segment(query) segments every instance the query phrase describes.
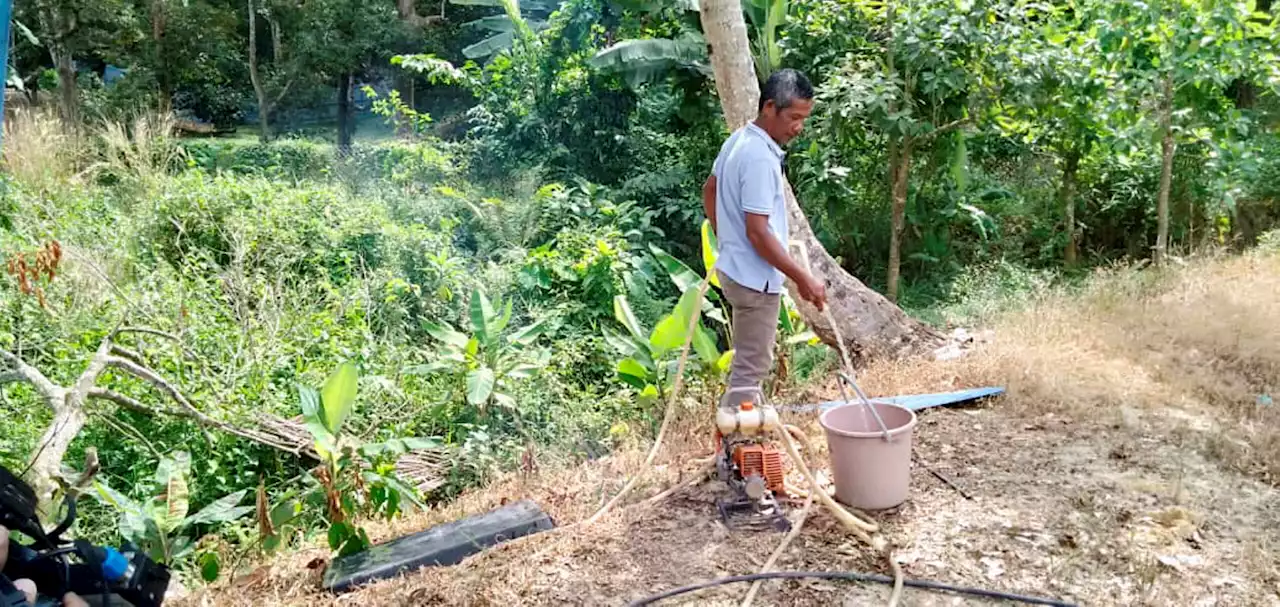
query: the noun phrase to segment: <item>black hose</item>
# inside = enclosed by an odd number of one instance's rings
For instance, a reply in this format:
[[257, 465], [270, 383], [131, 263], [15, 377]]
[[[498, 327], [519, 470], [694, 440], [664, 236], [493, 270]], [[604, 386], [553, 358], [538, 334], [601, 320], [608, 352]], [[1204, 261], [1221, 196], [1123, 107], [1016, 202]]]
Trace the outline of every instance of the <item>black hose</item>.
[[[843, 580], [894, 584], [894, 578], [881, 575], [850, 572], [779, 571], [727, 577], [675, 589], [630, 603], [629, 607], [639, 607], [678, 595], [727, 584], [767, 579], [786, 578], [810, 578]], [[1053, 599], [1033, 597], [982, 589], [952, 586], [936, 582], [917, 580], [904, 580], [904, 586], [954, 592], [964, 594], [1016, 601], [1030, 604], [1047, 605], [1059, 607], [1077, 607], [1073, 604]]]

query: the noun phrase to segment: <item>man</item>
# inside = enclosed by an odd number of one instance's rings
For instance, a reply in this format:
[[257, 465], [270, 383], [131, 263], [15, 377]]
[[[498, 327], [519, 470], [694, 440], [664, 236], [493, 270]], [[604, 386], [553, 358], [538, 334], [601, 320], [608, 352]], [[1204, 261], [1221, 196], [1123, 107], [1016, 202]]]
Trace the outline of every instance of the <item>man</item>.
[[[788, 254], [788, 222], [782, 168], [783, 148], [800, 133], [813, 108], [813, 86], [801, 72], [787, 68], [771, 75], [761, 91], [757, 119], [732, 134], [722, 146], [703, 189], [704, 210], [719, 241], [718, 271], [722, 289], [732, 308], [734, 353], [729, 380], [729, 388], [760, 386], [771, 367], [784, 277], [793, 280], [800, 296], [822, 310], [826, 299], [825, 287]], [[754, 397], [742, 394], [736, 401]]]

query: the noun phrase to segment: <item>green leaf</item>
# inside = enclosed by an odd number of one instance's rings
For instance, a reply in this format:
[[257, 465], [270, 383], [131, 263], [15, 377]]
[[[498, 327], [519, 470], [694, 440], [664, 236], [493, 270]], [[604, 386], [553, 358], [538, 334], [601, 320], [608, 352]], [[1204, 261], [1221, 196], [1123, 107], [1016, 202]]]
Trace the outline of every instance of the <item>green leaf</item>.
[[507, 337], [511, 343], [526, 346], [531, 344], [550, 329], [549, 323], [544, 319], [530, 324], [516, 331]]
[[351, 526], [345, 522], [338, 522], [332, 524], [329, 529], [327, 535], [328, 542], [331, 549], [335, 550], [344, 545], [353, 532]]
[[122, 493], [112, 488], [102, 480], [94, 480], [95, 496], [100, 501], [115, 508], [121, 514], [118, 525], [119, 531], [124, 538], [140, 545], [147, 536], [148, 527], [147, 522], [150, 517], [141, 505]]
[[717, 273], [713, 269], [714, 264], [716, 263], [718, 254], [718, 242], [709, 220], [704, 220], [701, 227], [701, 238], [702, 260], [710, 278], [710, 284], [715, 287], [721, 287]]
[[155, 512], [156, 525], [166, 534], [175, 529], [187, 515], [189, 507], [189, 492], [186, 480], [186, 475], [190, 467], [190, 456], [187, 452], [179, 451], [172, 457], [162, 458], [157, 468], [156, 479], [163, 487], [162, 492], [163, 508]]
[[590, 67], [604, 72], [621, 74], [631, 88], [635, 89], [647, 83], [656, 81], [669, 75], [677, 69], [703, 73], [707, 71], [707, 45], [701, 34], [690, 32], [677, 38], [649, 38], [624, 40], [599, 51], [587, 62]]
[[504, 393], [494, 391], [493, 395], [494, 401], [501, 407], [509, 409], [515, 409], [516, 405], [516, 401], [510, 396]]
[[638, 403], [642, 406], [647, 406], [657, 401], [659, 396], [656, 386], [648, 383], [642, 390], [638, 396]]
[[522, 363], [515, 366], [505, 374], [505, 377], [509, 379], [525, 379], [532, 376], [537, 371], [542, 368], [540, 365], [526, 363]]
[[650, 345], [660, 353], [678, 349], [683, 346], [695, 306], [699, 303], [698, 289], [688, 289], [683, 294], [672, 312], [663, 318], [650, 336]]
[[510, 48], [514, 40], [514, 32], [509, 31], [497, 34], [465, 47], [462, 50], [464, 56], [468, 59], [478, 59], [487, 57], [505, 49]]
[[222, 497], [209, 504], [183, 521], [183, 526], [202, 524], [223, 523], [236, 520], [253, 511], [255, 507], [249, 506], [238, 507], [237, 504], [242, 501], [248, 490], [241, 490]]
[[323, 410], [322, 419], [326, 428], [335, 436], [339, 435], [342, 424], [351, 412], [355, 401], [357, 389], [357, 372], [354, 364], [350, 362], [343, 362], [327, 380], [322, 390], [321, 397], [321, 403]]
[[299, 384], [298, 388], [305, 427], [312, 436], [317, 453], [323, 458], [328, 458], [336, 440], [333, 435], [324, 424], [321, 409], [319, 392], [308, 386]]
[[813, 331], [806, 331], [793, 336], [792, 336], [786, 340], [786, 345], [795, 345], [803, 343], [812, 343], [818, 339], [816, 335]]
[[[606, 343], [613, 347], [618, 353], [624, 356], [634, 356], [637, 352], [648, 349], [635, 340], [624, 335], [608, 327], [603, 327], [602, 330]], [[642, 335], [639, 339], [643, 339]]]
[[410, 502], [420, 509], [425, 509], [426, 505], [420, 500], [416, 489], [406, 484], [394, 475], [387, 475], [381, 474], [371, 471], [366, 471], [362, 474], [366, 482], [372, 484], [380, 483], [396, 493], [402, 498]]
[[491, 334], [495, 336], [502, 333], [510, 321], [512, 314], [513, 303], [509, 299], [505, 304], [504, 311], [501, 317], [494, 322], [491, 328], [492, 333]]
[[715, 366], [718, 372], [724, 373], [730, 370], [735, 350], [731, 349], [721, 354]]
[[651, 243], [649, 247], [653, 255], [682, 293], [686, 291], [691, 287], [697, 287], [701, 281], [698, 275], [682, 262]]
[[480, 405], [488, 400], [494, 388], [495, 379], [493, 370], [487, 367], [480, 367], [469, 372], [466, 377], [467, 393], [467, 399], [468, 403], [474, 406]]
[[634, 314], [626, 297], [622, 295], [616, 295], [613, 302], [615, 319], [625, 327], [634, 339], [639, 340], [644, 340], [644, 332]]
[[678, 314], [674, 312], [663, 317], [658, 323], [650, 337], [650, 345], [655, 351], [659, 357], [668, 352], [681, 347], [683, 343], [683, 337], [687, 328], [687, 320], [681, 318]]
[[617, 369], [618, 377], [628, 384], [639, 389], [643, 389], [648, 385], [651, 374], [643, 365], [634, 359], [629, 358], [618, 361]]
[[694, 333], [692, 346], [699, 359], [704, 363], [708, 365], [712, 365], [716, 364], [720, 357], [720, 353], [712, 336], [699, 322], [696, 327]]
[[491, 330], [492, 323], [495, 313], [487, 296], [481, 290], [477, 289], [472, 292], [469, 309], [474, 338], [485, 344], [489, 343], [490, 337], [493, 334]]
[[440, 448], [441, 444], [438, 440], [424, 437], [408, 437], [404, 438], [398, 438], [376, 443], [366, 443], [360, 446], [359, 451], [367, 457], [374, 457], [385, 454], [403, 454], [413, 450], [434, 449]]
[[789, 335], [795, 331], [795, 327], [792, 321], [790, 311], [790, 305], [788, 301], [789, 297], [783, 296], [780, 303], [779, 310], [779, 323], [782, 329], [784, 335]]
[[422, 325], [429, 335], [444, 343], [457, 348], [465, 347], [468, 339], [466, 335], [455, 330], [446, 323], [437, 324], [429, 321], [423, 321]]
[[200, 557], [199, 562], [201, 577], [206, 583], [212, 583], [218, 579], [220, 572], [220, 564], [217, 554], [212, 552], [206, 552]]

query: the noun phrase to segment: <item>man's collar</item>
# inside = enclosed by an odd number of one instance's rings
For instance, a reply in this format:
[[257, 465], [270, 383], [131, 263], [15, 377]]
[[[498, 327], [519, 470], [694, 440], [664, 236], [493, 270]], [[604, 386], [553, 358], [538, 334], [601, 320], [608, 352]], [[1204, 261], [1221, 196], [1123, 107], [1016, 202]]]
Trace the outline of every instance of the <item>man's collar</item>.
[[771, 150], [781, 159], [785, 157], [785, 152], [769, 134], [760, 127], [753, 121], [747, 122], [747, 129], [763, 139], [768, 145]]

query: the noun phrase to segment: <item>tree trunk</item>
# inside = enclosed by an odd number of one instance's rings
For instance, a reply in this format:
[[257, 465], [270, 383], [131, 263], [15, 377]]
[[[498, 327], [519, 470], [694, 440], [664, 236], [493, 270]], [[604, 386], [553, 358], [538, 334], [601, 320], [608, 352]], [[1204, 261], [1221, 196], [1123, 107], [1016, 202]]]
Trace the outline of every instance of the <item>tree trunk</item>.
[[722, 110], [730, 131], [736, 131], [757, 116], [760, 91], [747, 36], [747, 30], [739, 0], [708, 0], [700, 6], [700, 17], [703, 31], [709, 45], [716, 89], [722, 105]]
[[59, 44], [50, 49], [56, 65], [59, 82], [60, 104], [60, 112], [63, 121], [68, 128], [78, 128], [79, 121], [78, 91], [73, 56], [64, 46]]
[[282, 30], [279, 21], [268, 15], [267, 20], [270, 26], [272, 39], [272, 52], [273, 50], [272, 60], [274, 64], [279, 65], [283, 64], [285, 60], [285, 56], [282, 39]]
[[890, 301], [896, 303], [900, 279], [901, 249], [901, 241], [905, 226], [905, 212], [907, 197], [913, 144], [910, 138], [905, 138], [900, 144], [895, 146], [896, 156], [891, 159], [891, 179], [892, 223], [887, 278], [886, 298]]
[[354, 75], [350, 73], [339, 76], [338, 89], [338, 132], [337, 147], [339, 157], [345, 157], [350, 153], [354, 129], [352, 110], [352, 97], [351, 92]]
[[167, 0], [153, 0], [151, 4], [151, 17], [153, 49], [153, 64], [155, 68], [159, 90], [159, 109], [161, 113], [166, 113], [171, 109], [172, 87], [164, 46], [164, 40], [167, 21]]
[[49, 502], [58, 487], [56, 480], [61, 473], [61, 463], [70, 445], [85, 425], [86, 418], [84, 407], [89, 393], [106, 367], [110, 350], [110, 340], [104, 340], [82, 374], [70, 389], [52, 388], [46, 396], [54, 411], [54, 417], [41, 439], [38, 449], [31, 462], [26, 477], [37, 495], [38, 503], [47, 508], [56, 507]]
[[254, 0], [248, 0], [248, 63], [250, 79], [258, 101], [258, 109], [260, 129], [260, 141], [265, 144], [272, 139], [269, 117], [272, 108], [259, 72], [257, 53], [256, 20], [256, 12]]
[[[909, 317], [898, 307], [848, 273], [830, 256], [817, 238], [796, 199], [789, 183], [784, 182], [791, 240], [807, 248], [814, 275], [826, 278], [829, 307], [850, 355], [857, 364], [869, 358], [892, 358], [927, 353], [942, 344], [943, 338], [931, 328]], [[739, 0], [703, 0], [700, 8], [704, 34], [712, 48], [711, 57], [717, 89], [729, 131], [735, 131], [754, 118], [758, 111], [759, 90], [747, 41], [746, 28]], [[794, 284], [788, 280], [787, 286], [804, 320], [826, 344], [835, 346], [834, 334], [825, 314], [800, 298]]]
[[1173, 85], [1171, 77], [1166, 77], [1161, 111], [1161, 127], [1163, 132], [1162, 145], [1162, 169], [1160, 178], [1157, 211], [1157, 237], [1154, 256], [1154, 262], [1157, 267], [1163, 265], [1167, 254], [1169, 225], [1169, 202], [1171, 190], [1171, 182], [1175, 145], [1172, 128], [1173, 97]]
[[26, 478], [36, 493], [38, 503], [50, 510], [56, 509], [56, 505], [49, 503], [58, 488], [57, 479], [61, 471], [62, 461], [71, 443], [78, 435], [85, 425], [86, 417], [82, 408], [69, 402], [55, 411], [53, 419], [39, 442], [40, 448], [31, 462]]
[[1064, 260], [1067, 267], [1074, 267], [1078, 261], [1078, 245], [1075, 214], [1075, 192], [1080, 153], [1073, 150], [1065, 153], [1065, 162], [1059, 194], [1059, 199], [1064, 215], [1064, 222], [1067, 233], [1067, 242], [1064, 256]]

